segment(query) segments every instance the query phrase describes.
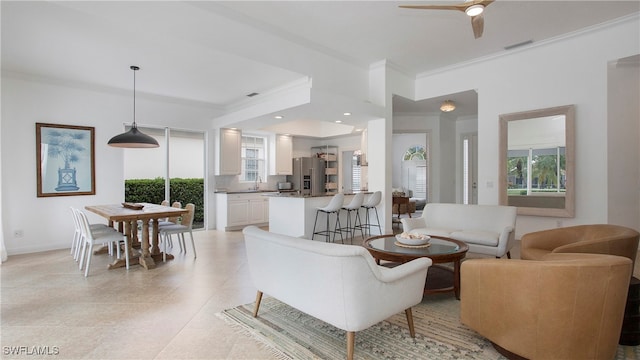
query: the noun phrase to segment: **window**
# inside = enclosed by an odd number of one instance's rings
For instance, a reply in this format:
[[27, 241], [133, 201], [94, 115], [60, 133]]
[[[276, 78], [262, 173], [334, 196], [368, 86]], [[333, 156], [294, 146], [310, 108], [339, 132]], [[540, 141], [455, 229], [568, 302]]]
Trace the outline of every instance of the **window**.
[[361, 166], [360, 162], [361, 158], [359, 151], [353, 153], [353, 155], [351, 165], [352, 163], [352, 169], [351, 176], [352, 174], [351, 188], [354, 189], [361, 189]]
[[507, 162], [507, 174], [508, 193], [511, 195], [528, 195], [534, 192], [548, 192], [566, 193], [566, 164], [565, 147], [557, 147], [555, 148], [519, 150], [509, 150]]
[[427, 199], [428, 191], [428, 166], [427, 162], [428, 156], [426, 147], [419, 145], [415, 145], [410, 147], [409, 147], [403, 155], [402, 170], [402, 184], [406, 191], [410, 191], [407, 195], [416, 198], [423, 199]]
[[251, 182], [266, 180], [265, 158], [266, 152], [266, 138], [257, 136], [246, 136], [242, 135], [242, 167], [240, 181]]
[[416, 181], [414, 193], [414, 197], [421, 198], [427, 198], [427, 169], [426, 165], [416, 165]]
[[420, 145], [416, 145], [409, 148], [405, 153], [403, 157], [403, 160], [426, 160], [426, 148]]

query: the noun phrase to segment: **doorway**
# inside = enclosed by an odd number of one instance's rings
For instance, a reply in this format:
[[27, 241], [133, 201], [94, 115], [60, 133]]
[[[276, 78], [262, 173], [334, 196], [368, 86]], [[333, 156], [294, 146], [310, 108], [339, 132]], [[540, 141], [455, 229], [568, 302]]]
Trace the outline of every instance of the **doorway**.
[[462, 154], [462, 175], [463, 179], [462, 184], [462, 204], [478, 204], [478, 169], [477, 162], [478, 164], [477, 149], [477, 133], [461, 134]]
[[342, 167], [341, 171], [342, 175], [342, 192], [349, 193], [359, 192], [362, 190], [361, 175], [361, 150], [349, 150], [342, 152]]
[[183, 207], [188, 203], [194, 203], [196, 210], [194, 216], [193, 228], [205, 228], [205, 209], [204, 184], [205, 164], [205, 132], [167, 128], [151, 128], [138, 126], [140, 130], [156, 139], [159, 144], [159, 148], [145, 149], [124, 149], [125, 201], [159, 203], [165, 199], [172, 203], [179, 200]]

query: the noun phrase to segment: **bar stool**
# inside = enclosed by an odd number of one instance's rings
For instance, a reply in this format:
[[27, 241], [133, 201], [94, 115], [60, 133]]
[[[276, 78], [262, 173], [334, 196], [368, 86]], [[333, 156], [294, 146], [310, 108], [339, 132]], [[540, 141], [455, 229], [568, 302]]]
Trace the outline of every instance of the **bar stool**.
[[[380, 224], [377, 210], [377, 206], [381, 201], [381, 195], [382, 195], [380, 191], [376, 191], [363, 203], [362, 208], [364, 208], [366, 212], [365, 219], [365, 223], [360, 226], [361, 232], [363, 228], [366, 233], [370, 234], [371, 227], [378, 227], [380, 235], [382, 233]], [[370, 220], [370, 214], [369, 214], [372, 209], [376, 212], [375, 213], [377, 224], [372, 224]]]
[[[362, 236], [364, 239], [364, 234], [362, 230], [362, 225], [359, 214], [359, 211], [364, 201], [364, 193], [356, 193], [350, 203], [342, 207], [342, 210], [345, 210], [347, 213], [347, 223], [346, 228], [342, 228], [339, 230], [346, 232], [348, 236], [350, 233], [351, 242], [352, 244], [355, 234], [355, 230], [359, 228]], [[351, 212], [355, 211], [356, 215], [352, 226], [351, 221]]]
[[[335, 237], [338, 232], [341, 238], [342, 243], [344, 243], [344, 239], [340, 227], [339, 212], [343, 205], [344, 199], [344, 194], [339, 193], [334, 195], [328, 205], [317, 209], [312, 238], [313, 241], [315, 235], [320, 235], [326, 237], [326, 242], [330, 242], [329, 241], [330, 234], [333, 234], [333, 241], [335, 241]], [[321, 213], [326, 213], [326, 230], [316, 231], [316, 227], [318, 219], [318, 215]], [[331, 213], [336, 214], [336, 221], [335, 225], [334, 230], [330, 230], [330, 217]]]

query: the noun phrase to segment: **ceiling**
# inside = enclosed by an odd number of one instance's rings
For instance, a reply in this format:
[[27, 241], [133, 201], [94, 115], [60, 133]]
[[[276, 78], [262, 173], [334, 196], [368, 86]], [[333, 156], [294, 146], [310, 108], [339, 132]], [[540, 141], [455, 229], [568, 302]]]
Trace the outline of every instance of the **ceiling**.
[[[474, 39], [469, 18], [462, 12], [399, 9], [399, 4], [457, 3], [446, 1], [354, 1], [79, 1], [1, 1], [2, 71], [69, 85], [130, 92], [132, 80], [130, 65], [138, 65], [136, 89], [142, 96], [160, 96], [211, 108], [211, 119], [227, 116], [243, 106], [259, 102], [262, 95], [277, 92], [310, 79], [316, 83], [328, 71], [324, 58], [339, 60], [362, 70], [385, 59], [410, 77], [479, 58], [506, 52], [505, 47], [531, 40], [538, 42], [599, 24], [640, 11], [640, 1], [531, 1], [497, 0], [486, 9], [484, 35], [479, 39]], [[324, 137], [355, 130], [366, 120], [379, 116], [379, 109], [361, 100], [345, 99], [340, 90], [324, 83], [320, 95], [314, 94], [310, 104], [283, 110], [284, 120], [273, 120], [274, 113], [264, 112], [255, 116], [256, 122], [276, 127], [286, 123], [289, 129], [296, 128], [293, 122], [302, 120], [299, 134]], [[477, 99], [471, 91], [416, 102], [398, 97], [394, 97], [394, 113], [437, 113], [440, 101], [450, 98], [458, 103], [457, 117], [477, 114]], [[343, 130], [328, 130], [336, 127], [330, 123], [343, 119]], [[344, 110], [353, 112], [353, 116], [343, 117]], [[246, 97], [251, 93], [261, 94], [251, 98]]]

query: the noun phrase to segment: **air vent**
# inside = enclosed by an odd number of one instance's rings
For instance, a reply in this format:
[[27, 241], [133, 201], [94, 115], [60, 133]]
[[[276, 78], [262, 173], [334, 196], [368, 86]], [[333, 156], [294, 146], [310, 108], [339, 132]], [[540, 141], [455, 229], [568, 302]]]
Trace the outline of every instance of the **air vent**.
[[253, 97], [257, 95], [259, 95], [259, 93], [255, 92], [245, 95], [248, 97]]
[[533, 43], [533, 40], [529, 39], [531, 40], [529, 40], [515, 44], [514, 44], [504, 47], [505, 50], [510, 50], [519, 47], [527, 45]]

